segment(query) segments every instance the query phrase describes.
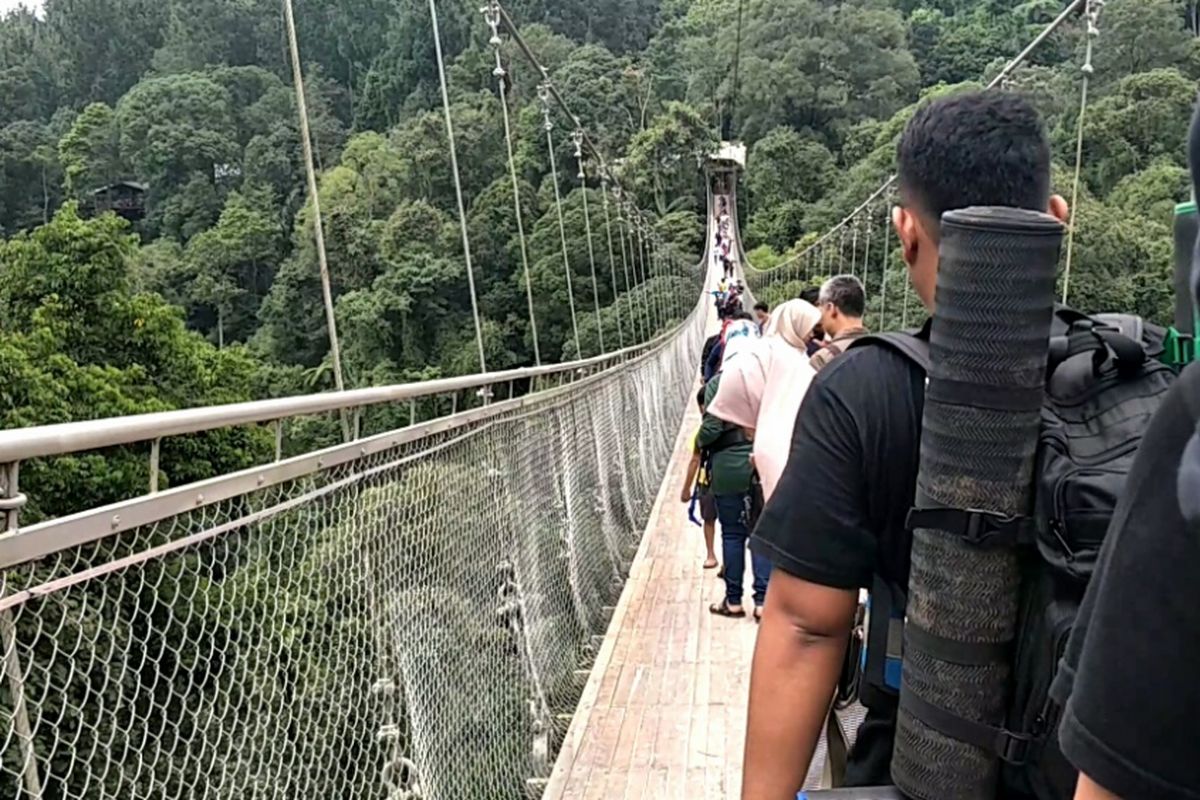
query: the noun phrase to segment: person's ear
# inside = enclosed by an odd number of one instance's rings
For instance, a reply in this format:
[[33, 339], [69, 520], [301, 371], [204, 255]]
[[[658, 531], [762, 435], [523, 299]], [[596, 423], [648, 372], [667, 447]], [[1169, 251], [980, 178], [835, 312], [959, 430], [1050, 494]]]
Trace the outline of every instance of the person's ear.
[[1070, 218], [1070, 211], [1068, 203], [1061, 195], [1055, 194], [1050, 199], [1048, 208], [1048, 212], [1064, 224], [1068, 223]]
[[902, 248], [902, 257], [909, 266], [915, 264], [919, 247], [920, 229], [920, 222], [915, 214], [900, 206], [895, 206], [892, 210], [892, 221]]

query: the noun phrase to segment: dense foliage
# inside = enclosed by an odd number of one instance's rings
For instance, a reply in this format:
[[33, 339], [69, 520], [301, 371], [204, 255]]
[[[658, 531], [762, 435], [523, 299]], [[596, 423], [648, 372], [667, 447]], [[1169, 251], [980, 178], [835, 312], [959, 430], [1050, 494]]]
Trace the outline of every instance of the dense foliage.
[[[1086, 311], [1128, 310], [1163, 324], [1172, 323], [1171, 230], [1173, 205], [1187, 198], [1188, 184], [1184, 140], [1200, 74], [1197, 4], [1191, 0], [1119, 0], [1107, 3], [1099, 22], [1083, 132], [1082, 166], [1070, 282], [1070, 303]], [[744, 229], [755, 266], [769, 267], [802, 250], [852, 210], [893, 171], [895, 141], [919, 102], [941, 93], [988, 81], [1059, 12], [1061, 3], [1006, 0], [909, 0], [883, 4], [845, 4], [873, 8], [880, 35], [886, 19], [907, 28], [906, 52], [916, 62], [916, 75], [895, 62], [888, 79], [905, 83], [900, 100], [870, 115], [854, 114], [852, 104], [834, 122], [811, 118], [809, 105], [782, 107], [762, 119], [763, 108], [741, 111], [736, 121], [752, 139], [747, 178], [750, 218]], [[1071, 20], [1043, 43], [1005, 85], [1030, 97], [1045, 117], [1055, 151], [1054, 190], [1072, 197], [1086, 28], [1082, 20]], [[890, 253], [887, 307], [881, 292], [885, 211], [881, 203], [860, 226], [857, 246], [836, 239], [829, 245], [842, 255], [814, 253], [806, 262], [809, 280], [765, 286], [761, 293], [773, 300], [783, 299], [835, 269], [856, 263], [861, 277], [867, 228], [876, 240], [867, 273], [872, 325], [901, 325], [905, 276], [895, 252]], [[847, 7], [788, 0], [794, 14], [821, 5], [825, 14], [847, 13]], [[909, 322], [917, 315], [915, 300], [910, 302]], [[761, 128], [770, 128], [760, 138], [750, 135]]]
[[[5, 428], [236, 401], [331, 387], [311, 204], [307, 204], [295, 102], [278, 0], [47, 0], [41, 14], [20, 10], [0, 19], [0, 422]], [[507, 40], [501, 57], [513, 86], [498, 93], [489, 35], [475, 2], [439, 0], [486, 360], [491, 369], [531, 364], [535, 354], [523, 276], [527, 255], [541, 358], [553, 362], [648, 338], [693, 303], [704, 197], [696, 162], [724, 131], [749, 145], [742, 226], [755, 265], [767, 268], [807, 246], [875, 189], [892, 169], [896, 138], [921, 100], [992, 76], [1058, 12], [1061, 0], [518, 0], [506, 5], [582, 123], [616, 162], [621, 182], [669, 244], [669, 254], [649, 276], [626, 263], [635, 241], [618, 233], [610, 251], [599, 186], [578, 181], [568, 119], [554, 115], [555, 187], [535, 85], [539, 78]], [[396, 602], [437, 634], [400, 653], [409, 687], [440, 670], [477, 701], [477, 718], [417, 740], [402, 730], [403, 750], [459, 769], [469, 797], [517, 796], [525, 787], [495, 784], [495, 765], [527, 757], [529, 719], [516, 644], [493, 618], [492, 584], [501, 552], [460, 552], [462, 530], [480, 528], [456, 492], [480, 486], [480, 463], [466, 459], [412, 470], [397, 483], [408, 504], [372, 490], [355, 499], [353, 520], [303, 505], [279, 518], [274, 540], [218, 538], [215, 559], [230, 569], [205, 581], [174, 574], [168, 560], [117, 576], [121, 612], [192, 621], [205, 658], [178, 666], [170, 687], [144, 662], [125, 676], [150, 700], [152, 723], [169, 729], [197, 679], [242, 667], [203, 660], [239, 652], [256, 684], [229, 713], [251, 715], [257, 697], [302, 683], [305, 693], [288, 701], [300, 715], [335, 709], [344, 692], [366, 697], [374, 668], [365, 649], [340, 665], [328, 641], [370, 639], [369, 617], [320, 578], [396, 535], [396, 525], [445, 516], [411, 554], [429, 567]], [[479, 365], [426, 0], [296, 0], [323, 218], [348, 384], [359, 386], [468, 373]], [[1123, 309], [1170, 321], [1170, 211], [1188, 187], [1182, 142], [1200, 71], [1197, 0], [1109, 0], [1101, 24], [1084, 133], [1071, 300], [1086, 310]], [[597, 607], [612, 600], [611, 573], [567, 580], [563, 524], [539, 494], [528, 517], [509, 521], [533, 576], [557, 582], [525, 591], [558, 600], [530, 634], [572, 646], [552, 648], [546, 690], [556, 711], [573, 705], [575, 652], [598, 628], [572, 618], [568, 589], [587, 589]], [[147, 484], [147, 452], [133, 448], [24, 465], [25, 522], [138, 494]], [[1053, 136], [1058, 191], [1072, 193], [1084, 25], [1074, 20], [1044, 42], [1010, 81], [1041, 107]], [[112, 651], [168, 652], [178, 646], [152, 631], [106, 624], [94, 597], [82, 609], [20, 618], [17, 634], [36, 651], [56, 648], [106, 662], [99, 630], [116, 627]], [[867, 237], [876, 236], [867, 270], [872, 325], [905, 322], [904, 273], [887, 244], [882, 205], [859, 241], [763, 294], [773, 301], [795, 296], [820, 276], [863, 258]], [[244, 429], [164, 441], [161, 484], [179, 484], [270, 458], [271, 432]], [[354, 764], [373, 749], [374, 719], [357, 709], [313, 741], [247, 742], [244, 759], [311, 760], [336, 752]], [[71, 703], [107, 705], [85, 670], [30, 675], [35, 694], [62, 680], [41, 711], [54, 719]], [[120, 180], [146, 184], [145, 217], [133, 225], [93, 210], [93, 190]], [[573, 504], [595, 516], [591, 486], [616, 496], [627, 466], [590, 475]], [[333, 421], [307, 421], [288, 428], [289, 447], [303, 448], [337, 439]], [[525, 252], [514, 215], [501, 102], [510, 108]], [[107, 718], [91, 752], [104, 761], [129, 738]], [[190, 786], [203, 779], [204, 762], [154, 763]], [[16, 750], [0, 758], [0, 786], [15, 794]], [[303, 588], [282, 593], [262, 575], [279, 567]], [[84, 776], [63, 773], [50, 790], [79, 795]], [[541, 449], [513, 448], [531, 461], [525, 473], [545, 478]], [[476, 662], [500, 665], [502, 690], [472, 669]], [[510, 734], [482, 741], [487, 719], [503, 719]], [[113, 771], [92, 794], [118, 792], [123, 776]], [[636, 519], [603, 519], [617, 530], [636, 531], [643, 508]], [[598, 275], [593, 286], [586, 230], [590, 220]], [[348, 796], [349, 786], [329, 784], [325, 796]], [[347, 662], [357, 685], [338, 684]], [[421, 711], [401, 714], [415, 729]], [[13, 702], [3, 683], [0, 710]]]
[[[330, 386], [328, 351], [280, 9], [276, 2], [49, 0], [40, 14], [19, 10], [0, 20], [0, 232], [16, 242], [43, 225], [42, 240], [69, 243], [75, 225], [118, 245], [127, 278], [111, 287], [126, 298], [159, 296], [212, 346], [246, 362], [244, 371], [219, 370], [215, 379], [230, 398]], [[937, 90], [990, 76], [1058, 11], [1054, 0], [745, 0], [740, 49], [734, 35], [739, 4], [730, 0], [613, 0], [579, 4], [522, 0], [509, 8], [583, 123], [621, 165], [622, 179], [686, 258], [697, 255], [702, 194], [694, 162], [724, 128], [751, 148], [745, 184], [747, 246], [769, 245], [780, 253], [839, 219], [890, 171], [894, 141], [916, 102]], [[426, 6], [416, 0], [301, 1], [297, 7], [332, 276], [350, 385], [435, 377], [478, 368]], [[1085, 129], [1076, 284], [1081, 306], [1131, 308], [1163, 320], [1169, 299], [1163, 278], [1168, 211], [1185, 186], [1182, 140], [1200, 66], [1194, 0], [1114, 0], [1103, 13]], [[448, 2], [442, 24], [488, 364], [501, 369], [534, 360], [489, 32], [473, 4]], [[503, 58], [514, 85], [508, 93], [541, 354], [546, 361], [574, 357], [575, 345], [535, 75], [507, 42]], [[612, 279], [596, 191], [589, 196], [599, 277], [594, 295], [568, 121], [556, 116], [555, 140], [574, 299], [585, 354], [623, 338], [621, 305], [640, 306], [625, 290], [651, 276]], [[1010, 84], [1036, 98], [1053, 133], [1064, 191], [1071, 189], [1084, 25], [1072, 21], [1038, 48]], [[94, 189], [120, 179], [147, 184], [146, 216], [129, 231], [112, 222], [87, 222]], [[165, 388], [146, 397], [167, 407], [209, 401], [212, 396], [174, 386], [156, 362], [121, 362], [98, 340], [93, 353], [62, 353], [76, 369], [142, 369]], [[117, 409], [85, 399], [74, 406], [23, 404], [10, 424], [56, 420]], [[22, 258], [75, 258], [69, 247], [31, 254], [23, 244]], [[74, 200], [79, 209], [63, 216], [55, 210]]]

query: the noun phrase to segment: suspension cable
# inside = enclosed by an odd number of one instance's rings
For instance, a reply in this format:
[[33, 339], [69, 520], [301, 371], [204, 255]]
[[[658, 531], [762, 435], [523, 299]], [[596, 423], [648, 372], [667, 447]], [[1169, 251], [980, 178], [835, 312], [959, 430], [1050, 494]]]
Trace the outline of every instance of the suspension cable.
[[637, 263], [634, 252], [632, 236], [630, 230], [632, 223], [629, 218], [622, 190], [619, 186], [614, 186], [613, 191], [617, 207], [618, 233], [622, 240], [622, 252], [628, 254], [628, 271], [626, 279], [630, 301], [631, 314], [639, 319], [644, 340], [649, 340], [652, 326], [649, 310], [645, 302], [644, 293], [636, 292], [640, 282]]
[[587, 195], [588, 191], [584, 157], [582, 150], [583, 133], [581, 128], [577, 127], [572, 136], [578, 167], [577, 177], [580, 182], [580, 190], [585, 226], [585, 231], [592, 282], [594, 304], [600, 353], [605, 352], [603, 332], [603, 326], [600, 309], [598, 285]]
[[[313, 209], [315, 242], [317, 251], [319, 271], [336, 390], [343, 392], [345, 388], [329, 269], [324, 238], [322, 217], [316, 176], [303, 77], [301, 66], [292, 4], [291, 0], [284, 0], [284, 9], [291, 60], [308, 190]], [[343, 415], [343, 432], [348, 434], [348, 424]]]
[[[857, 251], [859, 230], [862, 226], [860, 217], [851, 227], [851, 263], [850, 274], [857, 278]], [[866, 213], [869, 214], [869, 207]]]
[[662, 291], [662, 266], [653, 233], [647, 223], [643, 223], [642, 234], [643, 242], [651, 273], [653, 295], [659, 308], [659, 315], [664, 325], [670, 317], [669, 303]]
[[653, 336], [659, 328], [659, 321], [655, 318], [653, 305], [649, 296], [648, 292], [646, 263], [637, 239], [637, 221], [631, 204], [626, 207], [626, 232], [629, 239], [630, 253], [634, 254], [631, 259], [634, 275], [639, 287], [643, 311], [647, 316], [649, 331], [648, 338]]
[[507, 151], [507, 163], [512, 186], [515, 218], [518, 234], [528, 310], [535, 365], [541, 367], [541, 359], [532, 289], [527, 245], [523, 223], [519, 183], [515, 162], [513, 140], [507, 101], [507, 73], [503, 66], [500, 49], [502, 42], [499, 33], [500, 18], [497, 3], [493, 2], [482, 9], [491, 32], [489, 43], [493, 46], [495, 61], [493, 75], [497, 77]]
[[465, 263], [481, 373], [487, 372], [482, 330], [472, 264], [468, 228], [460, 174], [457, 159], [456, 146], [451, 114], [436, 4], [436, 0], [429, 0], [440, 86], [456, 198]]
[[881, 261], [882, 267], [880, 315], [879, 330], [885, 330], [887, 295], [887, 282], [888, 274], [891, 263], [890, 237], [891, 225], [891, 195], [889, 194], [885, 201], [884, 208], [884, 223], [883, 227], [884, 237], [882, 256]]
[[631, 324], [634, 328], [631, 335], [636, 339], [639, 335], [645, 337], [645, 329], [644, 318], [634, 309], [634, 300], [632, 292], [633, 284], [631, 277], [630, 261], [633, 254], [627, 254], [626, 241], [619, 193], [619, 188], [612, 188], [614, 195], [615, 212], [617, 220], [617, 237], [620, 248], [626, 295], [629, 303], [628, 307]]
[[583, 357], [578, 326], [571, 273], [571, 267], [565, 233], [565, 227], [556, 164], [552, 131], [554, 127], [549, 104], [548, 81], [538, 86], [538, 95], [542, 105], [543, 125], [545, 132], [558, 222], [569, 306], [577, 358]]
[[614, 310], [616, 314], [616, 321], [620, 349], [624, 349], [624, 335], [617, 280], [617, 274], [608, 201], [608, 177], [606, 171], [601, 171], [601, 194], [608, 253]]
[[864, 295], [868, 302], [870, 298], [869, 281], [869, 271], [871, 246], [873, 234], [872, 219], [872, 212], [868, 211], [865, 228], [865, 242], [864, 257], [862, 271], [862, 282], [864, 290]]
[[1067, 305], [1075, 238], [1079, 190], [1082, 167], [1085, 126], [1090, 78], [1094, 71], [1092, 62], [1094, 43], [1099, 36], [1099, 18], [1104, 5], [1104, 0], [1086, 0], [1085, 11], [1087, 26], [1084, 64], [1080, 67], [1082, 75], [1080, 109], [1077, 124], [1076, 150], [1069, 221], [1067, 231], [1067, 239], [1063, 283], [1062, 303]]
[[836, 270], [837, 274], [843, 274], [845, 271], [845, 252], [846, 230], [844, 227], [839, 238], [838, 255]]

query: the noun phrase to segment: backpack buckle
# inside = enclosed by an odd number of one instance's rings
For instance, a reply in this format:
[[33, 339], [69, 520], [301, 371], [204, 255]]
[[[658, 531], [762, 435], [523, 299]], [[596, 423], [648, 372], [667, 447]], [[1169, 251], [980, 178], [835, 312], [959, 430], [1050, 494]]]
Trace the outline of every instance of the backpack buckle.
[[959, 537], [968, 543], [977, 547], [1008, 546], [1026, 543], [1032, 539], [1032, 519], [1021, 515], [1006, 515], [982, 509], [912, 508], [907, 516], [906, 527], [910, 531], [920, 528], [945, 531]]
[[1005, 762], [1014, 766], [1023, 766], [1028, 762], [1035, 739], [1031, 735], [1014, 733], [1002, 728], [997, 734], [995, 749], [999, 757]]

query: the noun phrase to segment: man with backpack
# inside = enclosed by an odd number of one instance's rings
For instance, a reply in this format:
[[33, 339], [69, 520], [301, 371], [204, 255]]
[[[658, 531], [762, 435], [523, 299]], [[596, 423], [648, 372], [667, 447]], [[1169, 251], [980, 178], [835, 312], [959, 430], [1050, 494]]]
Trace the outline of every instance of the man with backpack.
[[[752, 548], [772, 561], [775, 570], [753, 659], [742, 800], [781, 800], [794, 797], [806, 774], [837, 685], [861, 589], [871, 589], [878, 580], [907, 587], [912, 538], [904, 523], [914, 500], [926, 376], [920, 366], [888, 346], [860, 346], [833, 361], [812, 384], [798, 415], [788, 466], [755, 531]], [[970, 92], [939, 99], [916, 111], [898, 147], [900, 204], [892, 214], [913, 288], [927, 309], [933, 310], [938, 264], [939, 224], [943, 211], [975, 205], [997, 205], [1048, 211], [1060, 219], [1067, 219], [1066, 202], [1050, 193], [1050, 147], [1038, 113], [1023, 99], [1003, 92]], [[847, 763], [846, 786], [888, 785], [898, 700], [895, 687], [900, 635], [883, 638], [889, 662], [878, 685], [864, 687], [862, 697], [868, 712]]]

